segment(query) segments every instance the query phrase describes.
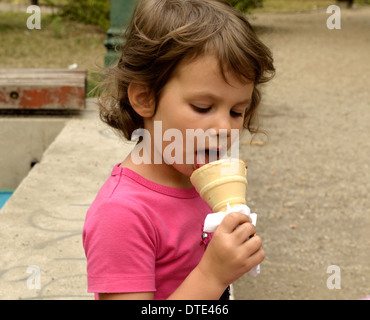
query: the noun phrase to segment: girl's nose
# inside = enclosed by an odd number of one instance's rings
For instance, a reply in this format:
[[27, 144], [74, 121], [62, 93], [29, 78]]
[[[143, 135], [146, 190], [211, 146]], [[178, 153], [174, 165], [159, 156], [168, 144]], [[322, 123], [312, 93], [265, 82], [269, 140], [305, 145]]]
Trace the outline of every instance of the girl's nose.
[[213, 128], [217, 134], [218, 136], [220, 133], [220, 129], [223, 134], [224, 134], [226, 130], [228, 136], [230, 135], [231, 129], [231, 122], [230, 115], [225, 113], [220, 112], [216, 114], [213, 120], [212, 130]]

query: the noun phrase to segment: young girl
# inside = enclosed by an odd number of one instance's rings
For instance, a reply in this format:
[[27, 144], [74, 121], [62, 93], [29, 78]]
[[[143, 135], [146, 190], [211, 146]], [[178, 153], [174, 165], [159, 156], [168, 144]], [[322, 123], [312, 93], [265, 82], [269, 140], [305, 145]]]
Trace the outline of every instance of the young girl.
[[[142, 135], [136, 148], [123, 162], [114, 167], [111, 175], [102, 188], [88, 211], [83, 232], [83, 243], [87, 258], [88, 292], [95, 292], [98, 299], [219, 299], [230, 284], [264, 259], [261, 238], [254, 235], [255, 229], [248, 216], [238, 213], [231, 213], [222, 222], [213, 235], [202, 233], [205, 216], [212, 212], [190, 183], [190, 176], [195, 169], [210, 160], [212, 154], [219, 158], [231, 146], [231, 131], [245, 128], [253, 133], [257, 130], [255, 123], [260, 97], [257, 85], [270, 79], [274, 72], [271, 54], [267, 47], [260, 41], [243, 15], [233, 9], [226, 0], [143, 0], [138, 2], [125, 35], [125, 42], [118, 64], [109, 69], [104, 91], [99, 103], [101, 119], [131, 140], [140, 128], [147, 134]], [[205, 144], [201, 150], [196, 140], [186, 141], [186, 133], [191, 130], [213, 131], [218, 145]], [[221, 145], [220, 130], [227, 132], [227, 141]], [[148, 161], [139, 161], [144, 152]]]

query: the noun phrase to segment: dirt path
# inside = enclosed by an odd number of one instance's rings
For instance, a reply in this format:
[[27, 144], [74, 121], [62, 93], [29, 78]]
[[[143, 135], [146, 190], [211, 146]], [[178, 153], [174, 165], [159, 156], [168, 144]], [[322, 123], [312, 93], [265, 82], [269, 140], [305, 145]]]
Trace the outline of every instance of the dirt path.
[[[369, 61], [370, 43], [370, 7], [351, 10], [342, 9], [342, 30], [328, 30], [325, 22], [329, 15], [325, 11], [297, 14], [258, 14], [251, 22], [261, 31], [261, 36], [273, 51], [276, 62], [277, 76], [264, 90], [265, 94], [261, 118], [262, 126], [268, 133], [268, 138], [258, 135], [254, 140], [263, 141], [263, 145], [249, 145], [244, 141], [242, 155], [248, 162], [248, 204], [259, 214], [257, 232], [263, 237], [266, 254], [260, 276], [255, 279], [247, 275], [235, 284], [235, 298], [240, 299], [358, 299], [370, 293], [370, 202], [369, 198], [370, 182], [369, 158], [370, 152], [370, 65]], [[340, 289], [328, 289], [326, 280], [335, 273], [327, 273], [327, 268], [332, 265], [338, 266], [340, 270]]]

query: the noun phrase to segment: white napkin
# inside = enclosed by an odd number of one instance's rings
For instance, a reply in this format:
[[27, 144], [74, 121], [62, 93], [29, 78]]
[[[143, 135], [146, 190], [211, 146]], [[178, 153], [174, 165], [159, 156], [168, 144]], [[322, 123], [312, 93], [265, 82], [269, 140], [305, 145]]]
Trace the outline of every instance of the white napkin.
[[[251, 218], [252, 222], [253, 225], [256, 226], [257, 218], [257, 214], [255, 213], [250, 213], [250, 208], [246, 205], [241, 205], [235, 206], [231, 208], [229, 204], [227, 204], [227, 209], [224, 213], [223, 211], [209, 214], [207, 215], [204, 223], [204, 227], [203, 231], [206, 232], [214, 232], [223, 219], [226, 215], [232, 212], [239, 212], [243, 213], [247, 215]], [[260, 265], [256, 265], [258, 266], [253, 267], [248, 273], [255, 277], [256, 276], [260, 273]]]

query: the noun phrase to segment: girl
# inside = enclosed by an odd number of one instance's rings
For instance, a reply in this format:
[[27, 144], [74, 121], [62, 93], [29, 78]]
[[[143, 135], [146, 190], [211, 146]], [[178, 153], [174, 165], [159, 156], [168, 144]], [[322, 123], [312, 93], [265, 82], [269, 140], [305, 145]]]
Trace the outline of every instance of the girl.
[[[257, 131], [255, 124], [260, 95], [257, 86], [271, 78], [274, 72], [271, 53], [260, 41], [245, 18], [231, 7], [226, 0], [143, 0], [138, 2], [125, 35], [125, 41], [118, 64], [110, 68], [100, 103], [100, 117], [130, 141], [140, 128], [145, 130], [136, 147], [126, 159], [115, 167], [88, 211], [83, 232], [83, 243], [87, 258], [88, 292], [95, 292], [98, 299], [219, 299], [230, 284], [264, 259], [261, 238], [254, 235], [255, 229], [248, 216], [238, 213], [231, 213], [225, 218], [212, 236], [202, 233], [204, 220], [211, 209], [200, 197], [189, 181], [194, 169], [211, 160], [211, 156], [221, 157], [231, 145], [231, 131], [245, 128], [253, 133]], [[191, 129], [206, 132], [211, 129], [217, 145], [208, 142], [200, 149], [197, 141], [186, 141], [186, 132]], [[220, 144], [220, 133], [223, 129], [227, 134], [226, 143]], [[138, 161], [144, 152], [148, 161]], [[157, 139], [158, 128], [163, 139]], [[174, 128], [178, 132], [175, 136], [171, 133]]]

